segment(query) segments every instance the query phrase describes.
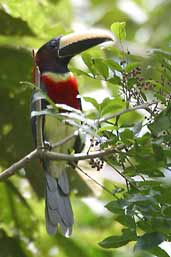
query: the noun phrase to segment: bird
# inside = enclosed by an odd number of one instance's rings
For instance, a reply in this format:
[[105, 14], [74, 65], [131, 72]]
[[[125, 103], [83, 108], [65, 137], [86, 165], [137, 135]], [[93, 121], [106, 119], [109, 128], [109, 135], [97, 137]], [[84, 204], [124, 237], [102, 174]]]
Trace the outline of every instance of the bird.
[[[109, 31], [103, 30], [96, 29], [79, 32], [75, 32], [65, 35], [58, 36], [48, 41], [39, 48], [35, 55], [35, 66], [40, 70], [40, 89], [56, 104], [65, 104], [65, 105], [76, 109], [82, 111], [81, 102], [79, 94], [78, 83], [76, 78], [70, 71], [68, 67], [69, 62], [74, 56], [83, 52], [90, 48], [107, 41], [114, 41], [113, 36]], [[69, 198], [70, 192], [69, 182], [67, 172], [69, 169], [69, 164], [65, 161], [60, 161], [42, 160], [42, 166], [44, 171], [45, 183], [45, 211], [46, 229], [49, 235], [55, 235], [57, 231], [61, 231], [62, 234], [67, 237], [71, 235], [74, 222], [73, 212], [70, 200]], [[50, 146], [52, 143], [60, 141], [73, 133], [75, 129], [70, 125], [49, 115], [43, 115], [43, 120], [41, 128], [44, 142], [45, 144]], [[79, 135], [78, 136], [58, 147], [57, 151], [61, 153], [69, 153], [70, 149], [75, 149], [75, 152], [79, 152], [83, 149]], [[32, 132], [35, 144], [37, 144], [36, 119], [34, 115], [31, 119]], [[34, 90], [31, 100], [31, 112], [35, 111], [35, 105], [36, 99]], [[42, 110], [46, 109], [49, 104], [47, 100], [43, 99], [41, 101], [41, 106]], [[65, 112], [61, 108], [60, 113]]]

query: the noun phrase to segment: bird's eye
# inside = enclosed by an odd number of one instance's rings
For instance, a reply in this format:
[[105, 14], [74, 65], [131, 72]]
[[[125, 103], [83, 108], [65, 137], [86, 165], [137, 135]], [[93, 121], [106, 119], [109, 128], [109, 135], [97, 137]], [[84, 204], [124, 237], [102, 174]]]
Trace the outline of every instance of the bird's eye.
[[57, 44], [56, 40], [51, 40], [49, 44], [51, 44], [49, 45], [54, 48], [58, 45]]

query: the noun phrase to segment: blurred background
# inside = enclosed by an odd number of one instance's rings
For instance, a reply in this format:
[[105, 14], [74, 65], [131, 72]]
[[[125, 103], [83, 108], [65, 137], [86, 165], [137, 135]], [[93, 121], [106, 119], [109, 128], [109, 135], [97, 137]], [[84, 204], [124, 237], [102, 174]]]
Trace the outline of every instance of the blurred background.
[[[106, 1], [96, 0], [0, 0], [0, 170], [2, 171], [17, 160], [33, 149], [29, 115], [29, 101], [31, 94], [31, 89], [19, 82], [24, 81], [32, 81], [32, 49], [37, 49], [45, 42], [58, 35], [94, 27], [109, 29], [113, 22], [126, 22], [127, 40], [124, 44], [125, 49], [130, 51], [130, 59], [140, 59], [143, 67], [147, 67], [144, 71], [144, 76], [148, 77], [153, 73], [157, 79], [158, 74], [156, 69], [157, 59], [155, 55], [150, 55], [158, 49], [169, 52], [171, 45], [171, 20], [170, 16], [171, 4], [170, 0], [110, 0]], [[82, 182], [78, 175], [71, 177], [73, 191], [71, 195], [75, 218], [75, 224], [72, 237], [68, 240], [59, 235], [51, 237], [45, 232], [44, 219], [43, 182], [40, 162], [36, 161], [20, 171], [16, 175], [0, 183], [0, 257], [46, 256], [73, 257], [116, 257], [133, 256], [132, 245], [114, 250], [105, 250], [98, 246], [98, 242], [120, 230], [120, 225], [114, 221], [113, 217], [104, 207], [105, 203], [110, 201], [112, 197], [90, 181]], [[108, 93], [100, 82], [80, 75], [78, 78], [81, 96], [98, 96], [100, 102]], [[124, 182], [121, 178], [117, 176], [108, 168], [104, 168], [103, 172], [97, 174], [92, 170], [90, 174], [112, 190], [113, 186]], [[80, 57], [74, 59], [72, 66], [85, 68]], [[86, 109], [90, 107], [85, 104], [82, 109]], [[98, 50], [94, 49], [92, 53], [97, 54]]]

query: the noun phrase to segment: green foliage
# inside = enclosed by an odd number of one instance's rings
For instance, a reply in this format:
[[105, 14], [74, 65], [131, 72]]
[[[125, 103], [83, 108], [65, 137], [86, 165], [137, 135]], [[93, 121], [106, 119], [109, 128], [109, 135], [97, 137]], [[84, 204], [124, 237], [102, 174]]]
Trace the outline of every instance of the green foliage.
[[115, 36], [121, 41], [126, 39], [126, 31], [125, 26], [126, 28], [126, 24], [127, 23], [123, 22], [118, 23], [120, 22], [116, 22], [111, 25], [111, 29]]
[[137, 237], [136, 236], [135, 231], [131, 231], [128, 229], [123, 229], [122, 231], [122, 235], [120, 236], [113, 236], [106, 238], [106, 239], [99, 243], [99, 245], [105, 248], [117, 248], [122, 246], [128, 243], [128, 242], [136, 240]]
[[[72, 71], [77, 75], [80, 86], [80, 92], [86, 103], [90, 104], [92, 109], [81, 114], [69, 108], [70, 115], [63, 117], [56, 115], [57, 106], [47, 110], [42, 114], [51, 115], [61, 119], [67, 118], [70, 123], [78, 129], [82, 121], [81, 133], [86, 133], [92, 138], [91, 144], [97, 150], [105, 150], [109, 148], [114, 148], [114, 153], [102, 159], [95, 159], [92, 165], [97, 170], [104, 161], [127, 182], [123, 186], [110, 180], [105, 182], [105, 187], [111, 188], [111, 196], [104, 192], [100, 198], [102, 204], [106, 203], [105, 207], [111, 215], [94, 213], [95, 207], [90, 208], [78, 197], [72, 196], [76, 221], [72, 239], [66, 239], [59, 235], [51, 238], [46, 234], [44, 226], [44, 207], [41, 198], [43, 194], [43, 176], [40, 163], [36, 161], [26, 166], [23, 174], [19, 172], [11, 179], [0, 184], [0, 247], [2, 256], [51, 256], [56, 254], [61, 257], [71, 256], [100, 257], [147, 256], [168, 257], [169, 255], [159, 245], [164, 241], [171, 242], [171, 203], [169, 175], [171, 164], [171, 121], [170, 110], [171, 82], [170, 28], [170, 1], [165, 1], [148, 9], [144, 1], [134, 1], [148, 18], [140, 25], [119, 7], [118, 1], [104, 1], [90, 0], [88, 6], [81, 7], [68, 0], [61, 0], [26, 1], [10, 0], [0, 2], [0, 83], [1, 87], [0, 94], [1, 99], [0, 104], [1, 113], [0, 118], [0, 169], [3, 170], [27, 153], [34, 147], [32, 142], [29, 115], [29, 101], [32, 89], [28, 82], [32, 82], [32, 48], [37, 48], [52, 37], [72, 31], [72, 24], [79, 22], [91, 26], [110, 27], [121, 44], [121, 51], [116, 47], [111, 46], [102, 50], [95, 48], [81, 55], [85, 69], [73, 62], [71, 66]], [[72, 172], [75, 176], [71, 176], [72, 189], [79, 195], [84, 196], [93, 194], [86, 184]], [[148, 48], [153, 47], [152, 54], [145, 58], [138, 37], [141, 31], [145, 31], [146, 39], [142, 38]], [[127, 53], [135, 40], [139, 41], [132, 47], [135, 52]], [[124, 48], [124, 40], [128, 40], [128, 47]], [[135, 107], [144, 105], [143, 111]], [[103, 88], [100, 100], [98, 93]], [[37, 97], [46, 97], [40, 93]], [[108, 252], [104, 248], [112, 248]], [[26, 80], [28, 83], [19, 83]], [[127, 20], [127, 29], [125, 26]]]
[[147, 233], [142, 236], [138, 239], [136, 244], [135, 246], [135, 250], [142, 250], [140, 249], [147, 250], [153, 248], [154, 248], [160, 244], [164, 239], [162, 235], [156, 232], [151, 232], [153, 233]]

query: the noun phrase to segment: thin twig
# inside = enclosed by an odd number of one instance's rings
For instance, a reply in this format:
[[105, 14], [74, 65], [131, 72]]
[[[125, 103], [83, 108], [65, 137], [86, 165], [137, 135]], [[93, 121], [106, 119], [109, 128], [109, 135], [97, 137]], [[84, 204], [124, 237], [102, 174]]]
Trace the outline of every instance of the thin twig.
[[8, 177], [12, 175], [17, 171], [15, 170], [18, 170], [24, 167], [26, 164], [27, 163], [36, 158], [39, 156], [39, 153], [37, 149], [35, 149], [35, 150], [31, 152], [17, 162], [16, 162], [13, 164], [8, 168], [1, 173], [0, 174], [0, 180], [1, 180]]
[[95, 151], [88, 154], [82, 153], [71, 154], [59, 153], [48, 151], [42, 153], [43, 158], [47, 158], [49, 160], [57, 160], [59, 161], [66, 160], [70, 162], [74, 161], [85, 160], [103, 157], [109, 155], [110, 155], [116, 152], [115, 148], [110, 148], [108, 149], [99, 151]]
[[108, 193], [113, 196], [117, 199], [119, 199], [115, 194], [99, 182], [93, 178], [79, 167], [78, 165], [72, 164], [73, 166], [79, 170], [86, 176], [92, 180], [93, 182], [99, 186]]
[[156, 104], [156, 102], [151, 102], [153, 103], [144, 104], [140, 105], [130, 108], [122, 110], [114, 114], [112, 114], [108, 116], [104, 117], [100, 119], [96, 119], [95, 122], [96, 124], [100, 124], [113, 118], [115, 118], [123, 114], [134, 111], [141, 109], [144, 109], [148, 111], [148, 107], [154, 104]]
[[56, 148], [62, 145], [63, 145], [69, 141], [74, 138], [78, 135], [78, 131], [75, 131], [74, 133], [63, 139], [58, 142], [55, 143], [51, 145], [52, 149]]
[[[37, 148], [38, 148], [42, 149], [44, 145], [43, 138], [43, 133], [42, 129], [43, 125], [43, 117], [41, 116], [37, 116], [36, 119], [36, 140]], [[40, 90], [40, 72], [38, 66], [35, 66], [35, 83], [37, 87], [37, 90]], [[41, 99], [37, 99], [35, 103], [35, 108], [37, 112], [43, 111], [42, 110], [42, 106]]]
[[116, 168], [116, 167], [112, 166], [115, 171], [121, 176], [125, 179], [126, 183], [128, 182], [131, 186], [138, 190], [140, 190], [138, 188], [133, 181], [132, 181], [121, 172]]

